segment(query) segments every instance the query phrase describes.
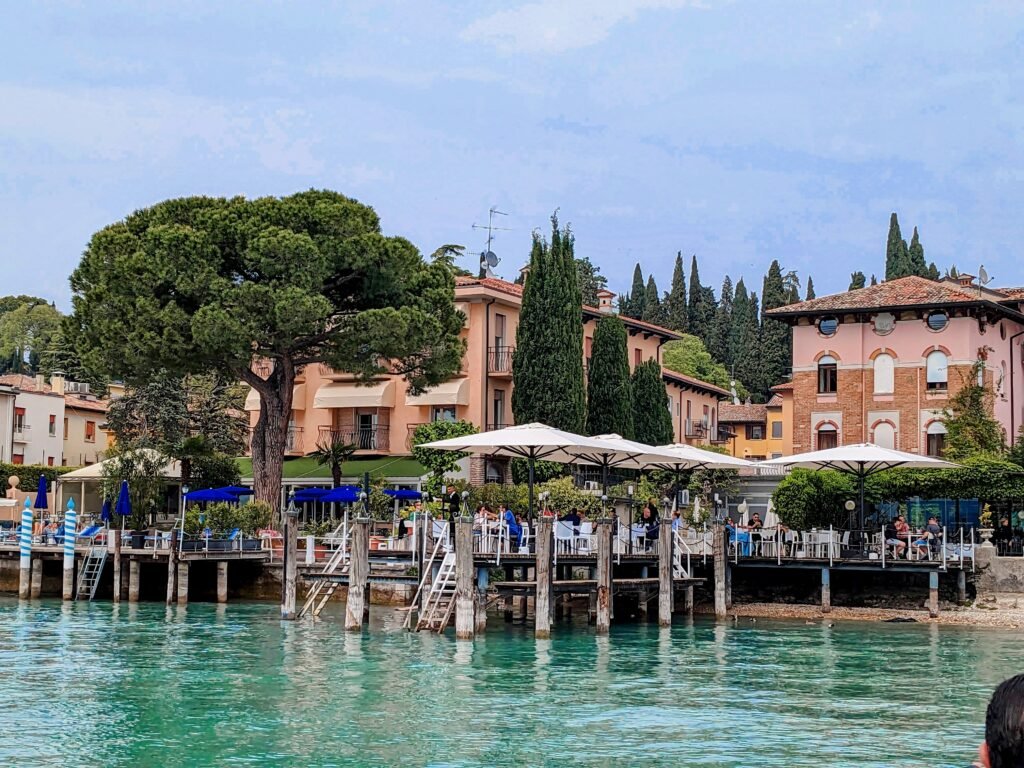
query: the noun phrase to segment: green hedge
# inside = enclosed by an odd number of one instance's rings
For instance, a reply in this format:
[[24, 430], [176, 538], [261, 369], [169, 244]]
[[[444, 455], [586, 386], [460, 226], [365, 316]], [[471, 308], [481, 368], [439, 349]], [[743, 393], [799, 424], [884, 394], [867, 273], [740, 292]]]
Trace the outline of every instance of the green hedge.
[[33, 465], [18, 465], [7, 463], [0, 463], [0, 482], [2, 482], [2, 490], [6, 491], [9, 487], [7, 483], [9, 476], [16, 475], [19, 479], [19, 489], [28, 492], [34, 492], [38, 486], [39, 476], [47, 477], [48, 487], [52, 488], [53, 483], [61, 476], [78, 468], [76, 467]]

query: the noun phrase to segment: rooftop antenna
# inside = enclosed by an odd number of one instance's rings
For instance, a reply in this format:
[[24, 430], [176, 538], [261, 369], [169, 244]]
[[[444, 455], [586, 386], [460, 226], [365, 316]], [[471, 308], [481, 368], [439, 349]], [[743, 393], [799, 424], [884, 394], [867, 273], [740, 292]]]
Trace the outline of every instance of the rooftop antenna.
[[979, 296], [981, 296], [982, 291], [992, 280], [992, 279], [987, 272], [983, 264], [979, 268], [978, 283], [979, 281]]
[[494, 215], [499, 215], [506, 216], [510, 214], [497, 210], [495, 206], [491, 206], [489, 210], [488, 223], [486, 226], [475, 224], [471, 225], [473, 229], [485, 229], [488, 231], [486, 249], [480, 254], [480, 271], [479, 276], [482, 278], [490, 278], [494, 277], [493, 268], [501, 261], [491, 249], [491, 244], [495, 237], [494, 232], [499, 231], [511, 231], [511, 228], [506, 228], [494, 226]]

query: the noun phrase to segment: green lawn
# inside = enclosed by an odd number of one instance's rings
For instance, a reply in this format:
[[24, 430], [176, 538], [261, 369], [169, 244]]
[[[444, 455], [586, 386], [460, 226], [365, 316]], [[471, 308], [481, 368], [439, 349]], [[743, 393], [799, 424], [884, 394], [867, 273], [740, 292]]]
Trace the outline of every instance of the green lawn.
[[[376, 459], [358, 459], [347, 461], [342, 467], [345, 478], [359, 478], [368, 471], [372, 476], [383, 475], [389, 477], [417, 477], [427, 474], [427, 470], [411, 456], [395, 456]], [[298, 457], [284, 460], [283, 479], [330, 479], [330, 467], [318, 465], [313, 457]], [[242, 478], [252, 478], [252, 463], [250, 458], [239, 458], [237, 461]]]

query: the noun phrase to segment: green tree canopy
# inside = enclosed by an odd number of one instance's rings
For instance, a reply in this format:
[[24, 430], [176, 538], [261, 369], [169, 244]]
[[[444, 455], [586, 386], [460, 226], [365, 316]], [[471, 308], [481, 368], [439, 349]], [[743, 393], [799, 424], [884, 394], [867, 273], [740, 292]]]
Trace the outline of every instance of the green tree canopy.
[[864, 288], [866, 285], [866, 277], [863, 271], [858, 271], [851, 273], [850, 283], [848, 289], [849, 290], [856, 290]]
[[913, 230], [911, 242], [908, 251], [908, 262], [913, 274], [926, 277], [929, 276], [929, 268], [925, 261], [923, 245], [921, 244], [917, 227], [915, 226]]
[[626, 328], [620, 319], [614, 316], [606, 316], [599, 319], [596, 325], [587, 376], [587, 434], [594, 435], [615, 433], [627, 438], [633, 436], [632, 407]]
[[672, 442], [673, 430], [671, 415], [668, 408], [668, 396], [658, 360], [651, 359], [636, 366], [632, 375], [631, 384], [634, 437], [637, 441], [651, 445], [662, 445]]
[[636, 319], [642, 319], [645, 311], [646, 293], [646, 287], [643, 276], [641, 265], [637, 263], [634, 268], [633, 277], [630, 291], [628, 295], [628, 300], [624, 307], [620, 301], [619, 314]]
[[816, 298], [816, 295], [812, 278], [808, 275], [807, 282], [807, 286], [806, 291], [805, 300], [810, 300]]
[[657, 285], [653, 274], [648, 276], [644, 294], [644, 312], [641, 319], [646, 322], [661, 326], [664, 326], [665, 322], [664, 309], [662, 305]]
[[0, 360], [5, 361], [7, 370], [18, 373], [38, 372], [41, 360], [50, 348], [54, 339], [60, 333], [62, 316], [52, 304], [44, 301], [38, 302], [29, 300], [21, 303], [0, 315]]
[[512, 409], [516, 423], [541, 422], [570, 432], [581, 433], [585, 427], [586, 409], [583, 370], [581, 297], [574, 260], [574, 239], [569, 228], [559, 229], [557, 216], [552, 216], [551, 244], [534, 235], [529, 271], [525, 282], [513, 360], [513, 380]]
[[371, 208], [335, 192], [312, 190], [283, 198], [225, 199], [199, 197], [170, 200], [136, 212], [94, 235], [71, 279], [74, 339], [86, 365], [133, 382], [145, 382], [153, 370], [164, 368], [176, 375], [216, 370], [233, 379], [242, 379], [260, 394], [260, 414], [251, 439], [256, 497], [278, 508], [284, 452], [296, 374], [306, 365], [322, 363], [365, 379], [387, 374], [404, 375], [414, 393], [445, 380], [459, 369], [465, 346], [458, 336], [465, 318], [454, 309], [454, 276], [443, 258], [428, 264], [408, 240], [382, 235], [377, 215]]
[[913, 274], [910, 263], [907, 243], [902, 237], [897, 215], [894, 211], [891, 215], [889, 231], [887, 240], [886, 259], [886, 268], [885, 279], [890, 280]]
[[[668, 342], [663, 346], [663, 364], [665, 368], [715, 385], [729, 390], [731, 386], [731, 377], [727, 368], [715, 360], [698, 337], [684, 333], [681, 339]], [[737, 381], [737, 394], [742, 400], [748, 396], [748, 390], [744, 385]]]
[[665, 326], [682, 334], [687, 331], [688, 313], [687, 291], [681, 252], [677, 252], [674, 267], [671, 288], [664, 303], [665, 317]]
[[707, 350], [713, 358], [724, 365], [727, 371], [733, 363], [730, 344], [734, 294], [731, 278], [727, 274], [723, 280], [720, 297], [716, 310], [715, 318], [710, 332], [707, 336], [705, 344]]
[[994, 395], [991, 389], [978, 384], [978, 377], [984, 369], [984, 360], [977, 360], [957, 391], [949, 400], [943, 417], [947, 431], [944, 456], [952, 461], [959, 461], [978, 454], [998, 455], [1005, 451], [1005, 439], [1001, 425], [992, 415]]
[[696, 257], [694, 253], [691, 260], [688, 302], [688, 330], [706, 342], [715, 317], [716, 303], [714, 292], [711, 288], [701, 284]]
[[600, 268], [593, 265], [588, 257], [575, 258], [578, 280], [583, 304], [596, 307], [599, 303], [598, 292], [607, 288], [607, 280], [600, 272]]
[[420, 447], [425, 443], [474, 434], [478, 431], [472, 423], [460, 420], [451, 422], [439, 421], [418, 425], [413, 433], [412, 450], [414, 458], [430, 471], [431, 475], [426, 484], [426, 490], [433, 496], [440, 496], [446, 474], [457, 472], [459, 468], [459, 461], [469, 455], [463, 452], [445, 451]]
[[767, 310], [784, 306], [789, 303], [788, 298], [790, 293], [785, 285], [781, 268], [777, 260], [773, 260], [763, 282], [762, 306], [760, 336], [760, 380], [757, 385], [763, 395], [767, 396], [768, 388], [785, 380], [791, 369], [792, 363], [791, 329], [787, 324], [765, 314]]

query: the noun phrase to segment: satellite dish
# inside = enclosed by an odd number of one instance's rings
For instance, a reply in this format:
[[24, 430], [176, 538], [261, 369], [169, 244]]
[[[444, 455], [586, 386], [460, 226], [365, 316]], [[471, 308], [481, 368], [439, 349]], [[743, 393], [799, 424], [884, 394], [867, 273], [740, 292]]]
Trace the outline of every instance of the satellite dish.
[[480, 253], [480, 266], [484, 276], [487, 277], [494, 277], [493, 268], [498, 264], [500, 260], [492, 251], [488, 250]]
[[992, 278], [988, 274], [986, 270], [982, 264], [979, 269], [979, 283], [982, 285], [986, 285], [991, 282]]
[[500, 260], [498, 258], [492, 251], [488, 250], [482, 256], [488, 266], [492, 267], [497, 266]]

